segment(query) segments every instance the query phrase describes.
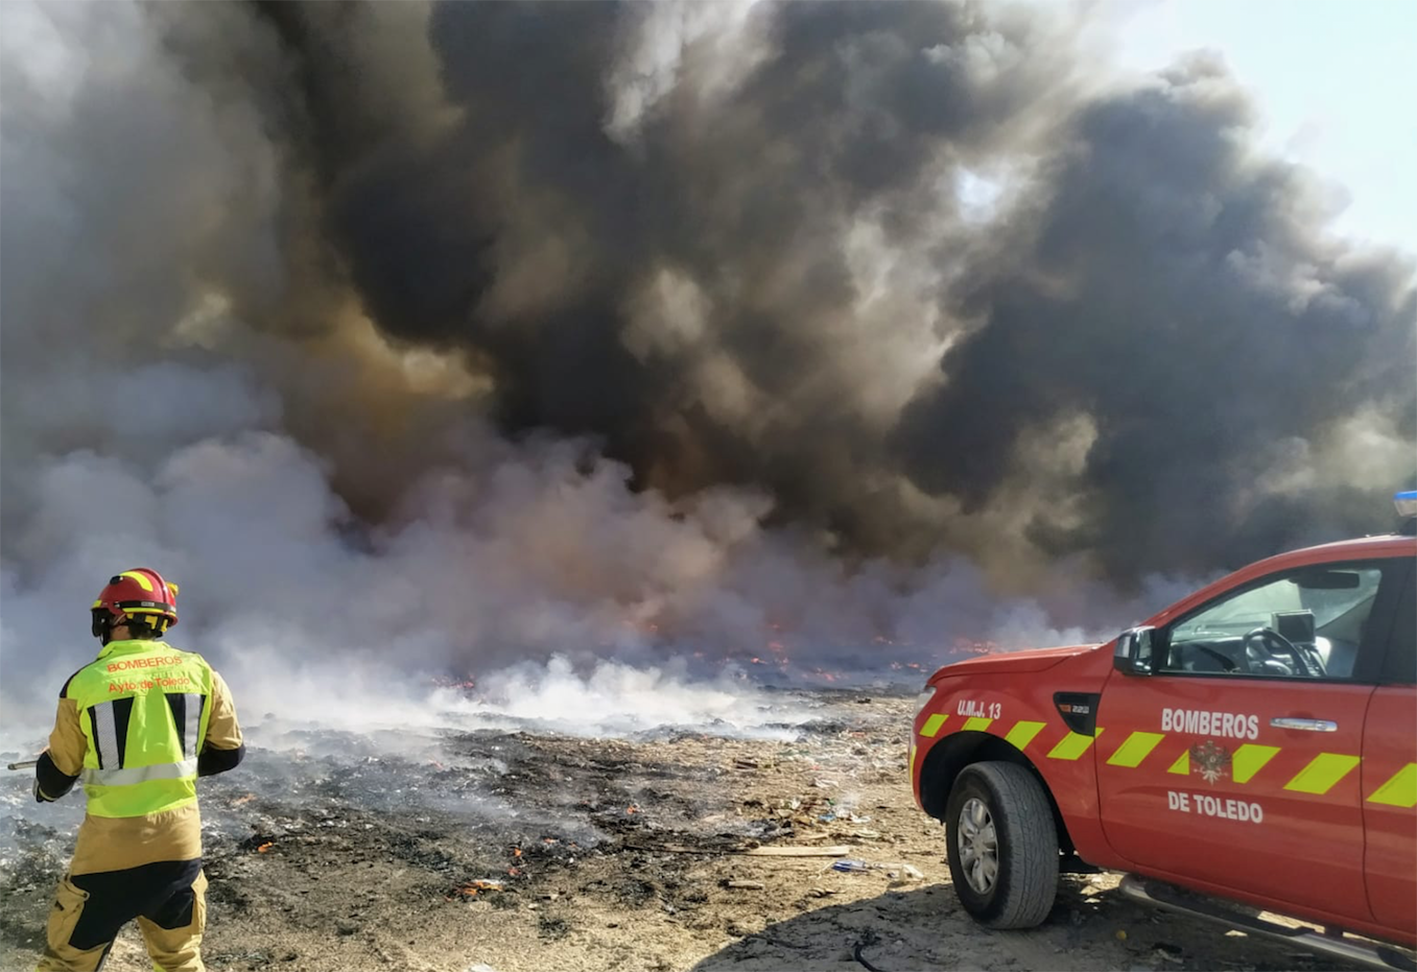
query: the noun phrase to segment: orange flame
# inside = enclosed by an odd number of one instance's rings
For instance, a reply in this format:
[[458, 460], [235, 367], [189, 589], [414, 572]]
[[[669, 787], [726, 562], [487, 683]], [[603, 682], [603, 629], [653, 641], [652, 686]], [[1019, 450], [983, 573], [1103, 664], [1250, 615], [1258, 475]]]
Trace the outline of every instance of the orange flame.
[[476, 897], [481, 891], [494, 890], [502, 890], [501, 882], [484, 880], [475, 880], [459, 886], [455, 890], [456, 893], [466, 897]]
[[274, 846], [274, 842], [265, 842], [257, 847], [257, 853], [266, 853]]

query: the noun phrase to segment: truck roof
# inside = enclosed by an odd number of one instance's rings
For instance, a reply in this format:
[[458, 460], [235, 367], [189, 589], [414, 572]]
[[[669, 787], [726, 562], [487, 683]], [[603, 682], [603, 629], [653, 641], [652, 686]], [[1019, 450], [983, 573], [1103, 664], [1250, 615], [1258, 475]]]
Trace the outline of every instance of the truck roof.
[[[1346, 548], [1351, 548], [1356, 552], [1362, 552], [1362, 556], [1369, 556], [1370, 547], [1389, 544], [1413, 546], [1417, 543], [1417, 539], [1409, 535], [1389, 533], [1330, 542], [1292, 551], [1288, 554], [1302, 554], [1314, 552], [1322, 552], [1326, 555], [1336, 552], [1340, 553]], [[1288, 555], [1281, 553], [1280, 557]]]

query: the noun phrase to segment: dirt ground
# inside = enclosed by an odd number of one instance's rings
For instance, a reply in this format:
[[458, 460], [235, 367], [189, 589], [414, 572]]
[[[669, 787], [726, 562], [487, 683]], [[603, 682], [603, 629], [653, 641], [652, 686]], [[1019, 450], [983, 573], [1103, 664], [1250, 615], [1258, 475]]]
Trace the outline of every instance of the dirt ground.
[[[435, 741], [437, 752], [395, 756], [345, 743], [279, 751], [257, 748], [239, 771], [203, 783], [210, 913], [204, 955], [211, 969], [346, 972], [350, 970], [666, 970], [875, 969], [885, 972], [932, 969], [1334, 969], [1335, 965], [1284, 945], [1145, 909], [1119, 897], [1116, 875], [1065, 876], [1056, 908], [1044, 926], [1030, 932], [994, 932], [979, 927], [961, 910], [950, 886], [942, 829], [913, 806], [904, 763], [910, 699], [841, 695], [823, 706], [820, 718], [767, 739], [730, 738], [705, 732], [655, 732], [624, 740], [598, 740], [497, 729], [451, 735]], [[0, 877], [0, 969], [34, 967], [52, 887], [73, 838], [28, 817], [10, 816], [13, 832]], [[834, 857], [755, 856], [754, 847], [833, 848], [873, 867], [856, 873], [833, 870]], [[109, 957], [108, 972], [151, 968], [135, 929], [128, 928]]]

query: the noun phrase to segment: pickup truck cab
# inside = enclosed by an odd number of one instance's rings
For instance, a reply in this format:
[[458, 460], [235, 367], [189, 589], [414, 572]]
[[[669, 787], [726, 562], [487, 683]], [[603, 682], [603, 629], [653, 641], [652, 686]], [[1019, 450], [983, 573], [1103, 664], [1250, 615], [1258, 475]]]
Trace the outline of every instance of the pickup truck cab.
[[[1123, 870], [1125, 894], [1370, 964], [1412, 969], [1411, 947], [1417, 946], [1417, 808], [1417, 537], [1400, 533], [1311, 547], [1257, 562], [1198, 590], [1106, 644], [996, 654], [946, 665], [930, 678], [914, 721], [909, 763], [917, 804], [946, 825], [949, 867], [960, 903], [980, 922], [1003, 929], [1041, 924], [1053, 906], [1060, 870]], [[1324, 933], [1261, 920], [1254, 908], [1317, 923]], [[1399, 509], [1417, 511], [1417, 494], [1399, 494]], [[1217, 907], [1217, 898], [1252, 910]]]

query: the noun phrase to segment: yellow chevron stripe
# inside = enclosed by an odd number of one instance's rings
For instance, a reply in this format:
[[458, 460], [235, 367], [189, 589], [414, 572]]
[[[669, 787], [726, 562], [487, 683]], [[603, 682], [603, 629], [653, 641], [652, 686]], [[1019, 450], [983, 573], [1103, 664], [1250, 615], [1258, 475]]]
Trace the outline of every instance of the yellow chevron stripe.
[[1410, 809], [1417, 805], [1417, 763], [1409, 763], [1368, 797], [1367, 801], [1391, 806]]
[[1232, 756], [1232, 777], [1236, 783], [1246, 783], [1254, 776], [1279, 752], [1281, 748], [1254, 744], [1244, 744], [1237, 749]]
[[1321, 795], [1326, 793], [1361, 762], [1360, 756], [1326, 753], [1320, 753], [1284, 786], [1285, 790]]
[[[1361, 757], [1347, 754], [1320, 753], [1283, 786], [1286, 791], [1325, 795], [1361, 763]], [[1367, 802], [1409, 809], [1417, 806], [1417, 763], [1409, 763], [1369, 795]], [[1281, 752], [1281, 747], [1246, 743], [1232, 753], [1232, 777], [1236, 783], [1244, 784], [1251, 780]], [[1167, 736], [1157, 733], [1134, 731], [1107, 760], [1108, 765], [1130, 768], [1138, 767]], [[1047, 758], [1074, 761], [1082, 757], [1105, 729], [1098, 726], [1093, 737], [1070, 732], [1047, 752]], [[1003, 738], [1020, 750], [1025, 750], [1048, 724], [1040, 721], [1018, 720]], [[925, 738], [935, 738], [950, 718], [944, 714], [933, 714], [922, 725], [919, 735]], [[1190, 773], [1189, 750], [1181, 753], [1165, 771], [1169, 774], [1186, 776]], [[996, 720], [982, 717], [965, 719], [960, 731], [987, 731]], [[918, 750], [912, 742], [909, 751], [909, 769], [913, 777]]]
[[1043, 722], [1021, 720], [1013, 727], [1005, 737], [1006, 741], [1021, 751], [1025, 749], [1047, 724]]
[[1053, 747], [1046, 756], [1050, 758], [1068, 760], [1075, 760], [1082, 756], [1092, 744], [1096, 736], [1100, 736], [1105, 729], [1097, 727], [1093, 737], [1071, 732]]
[[1163, 734], [1138, 731], [1133, 731], [1107, 761], [1108, 765], [1136, 768], [1164, 738]]

